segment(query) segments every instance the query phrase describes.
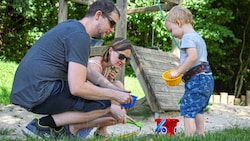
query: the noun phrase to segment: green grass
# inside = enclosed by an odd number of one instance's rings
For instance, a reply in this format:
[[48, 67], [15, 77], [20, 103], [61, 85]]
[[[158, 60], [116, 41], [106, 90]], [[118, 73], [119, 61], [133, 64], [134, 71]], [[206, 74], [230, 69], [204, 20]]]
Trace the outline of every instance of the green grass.
[[17, 65], [16, 63], [10, 62], [6, 62], [0, 61], [0, 67], [1, 65], [0, 70], [0, 104], [4, 104], [5, 105], [9, 104], [10, 100], [9, 99], [9, 93], [10, 95], [13, 80], [15, 71], [16, 71]]
[[135, 77], [133, 77], [125, 76], [124, 82], [124, 86], [126, 90], [130, 90], [133, 95], [137, 96], [137, 99], [140, 99], [144, 97], [145, 95], [139, 82], [137, 78]]
[[[162, 135], [157, 135], [153, 134], [141, 136], [132, 136], [124, 138], [115, 137], [103, 139], [104, 138], [100, 139], [92, 137], [87, 139], [87, 141], [249, 141], [250, 137], [250, 127], [246, 128], [242, 128], [234, 127], [229, 129], [225, 129], [221, 131], [214, 132], [210, 132], [206, 133], [206, 137], [200, 136], [185, 137], [183, 133], [178, 133], [178, 134], [174, 136]], [[38, 139], [33, 139], [29, 137], [26, 138], [28, 139], [24, 139], [20, 137], [16, 137], [16, 138], [8, 136], [9, 135], [14, 131], [12, 130], [8, 129], [1, 129], [0, 127], [0, 140], [3, 141], [11, 141], [11, 140], [15, 141], [18, 140], [35, 141]], [[63, 138], [62, 141], [66, 141], [70, 140], [71, 141], [80, 141], [83, 139], [69, 139]], [[53, 139], [42, 139], [45, 141], [53, 141]]]

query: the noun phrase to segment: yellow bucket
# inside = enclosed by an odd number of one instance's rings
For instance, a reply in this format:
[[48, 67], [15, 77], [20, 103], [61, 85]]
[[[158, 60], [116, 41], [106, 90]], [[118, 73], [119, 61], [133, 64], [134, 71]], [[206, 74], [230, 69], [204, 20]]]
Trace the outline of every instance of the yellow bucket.
[[176, 86], [180, 84], [182, 79], [182, 74], [178, 76], [178, 77], [173, 79], [169, 78], [169, 75], [172, 70], [168, 70], [164, 72], [163, 71], [162, 77], [165, 81], [165, 83], [169, 86]]

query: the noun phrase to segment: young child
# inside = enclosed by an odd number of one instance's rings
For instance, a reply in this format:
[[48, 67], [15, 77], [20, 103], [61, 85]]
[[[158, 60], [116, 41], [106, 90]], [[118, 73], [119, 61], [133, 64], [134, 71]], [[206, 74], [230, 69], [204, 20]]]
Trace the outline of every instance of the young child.
[[170, 10], [165, 22], [165, 25], [168, 31], [171, 32], [172, 36], [181, 39], [180, 52], [180, 64], [179, 68], [171, 72], [169, 78], [175, 78], [181, 74], [184, 74], [183, 79], [185, 82], [185, 92], [182, 98], [180, 106], [180, 110], [181, 116], [184, 116], [184, 132], [186, 136], [192, 136], [194, 133], [205, 136], [204, 129], [204, 119], [203, 115], [206, 107], [208, 105], [209, 99], [213, 91], [214, 87], [214, 81], [210, 67], [207, 58], [207, 53], [206, 44], [202, 37], [195, 31], [193, 27], [194, 23], [191, 12], [187, 9], [181, 6], [175, 6]]

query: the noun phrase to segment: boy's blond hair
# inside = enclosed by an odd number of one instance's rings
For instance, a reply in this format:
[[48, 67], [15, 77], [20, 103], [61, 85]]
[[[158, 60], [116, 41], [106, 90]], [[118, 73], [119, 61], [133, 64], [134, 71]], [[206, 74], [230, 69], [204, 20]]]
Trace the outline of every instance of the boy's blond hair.
[[166, 22], [171, 22], [175, 23], [177, 19], [178, 20], [182, 22], [180, 23], [187, 24], [191, 24], [193, 27], [194, 23], [194, 22], [192, 14], [188, 9], [178, 5], [179, 6], [174, 6], [169, 12], [167, 15], [166, 20]]

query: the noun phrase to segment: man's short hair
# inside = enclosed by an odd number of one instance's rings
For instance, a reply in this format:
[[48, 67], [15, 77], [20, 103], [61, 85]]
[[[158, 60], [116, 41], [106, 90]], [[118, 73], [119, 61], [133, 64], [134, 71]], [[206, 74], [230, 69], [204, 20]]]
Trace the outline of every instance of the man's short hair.
[[98, 0], [92, 4], [89, 8], [85, 16], [86, 17], [90, 17], [95, 15], [96, 11], [100, 10], [101, 11], [105, 14], [109, 15], [111, 12], [115, 11], [118, 15], [120, 18], [120, 13], [116, 6], [115, 7], [114, 3], [109, 0]]

